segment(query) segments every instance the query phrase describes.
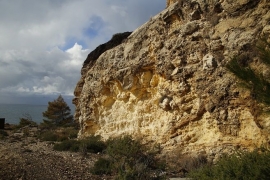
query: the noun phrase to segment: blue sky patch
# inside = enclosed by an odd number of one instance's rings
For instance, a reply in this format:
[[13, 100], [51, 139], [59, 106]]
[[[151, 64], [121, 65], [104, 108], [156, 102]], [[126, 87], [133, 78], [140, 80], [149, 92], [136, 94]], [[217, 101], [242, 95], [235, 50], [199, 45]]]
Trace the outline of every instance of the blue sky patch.
[[94, 16], [89, 19], [89, 26], [88, 26], [83, 29], [83, 35], [88, 37], [89, 38], [93, 38], [97, 36], [98, 36], [99, 33], [101, 29], [105, 27], [105, 23], [101, 17], [98, 16]]
[[86, 40], [93, 39], [97, 37], [98, 37], [99, 34], [101, 29], [105, 27], [105, 23], [101, 17], [97, 16], [94, 16], [89, 19], [89, 26], [88, 26], [83, 29], [82, 30], [82, 34], [84, 38], [85, 39], [83, 39], [76, 37], [67, 37], [66, 39], [66, 43], [62, 46], [58, 47], [62, 50], [65, 51], [70, 48], [74, 46], [75, 43], [77, 43], [83, 47], [83, 49], [88, 49], [88, 43], [84, 41]]

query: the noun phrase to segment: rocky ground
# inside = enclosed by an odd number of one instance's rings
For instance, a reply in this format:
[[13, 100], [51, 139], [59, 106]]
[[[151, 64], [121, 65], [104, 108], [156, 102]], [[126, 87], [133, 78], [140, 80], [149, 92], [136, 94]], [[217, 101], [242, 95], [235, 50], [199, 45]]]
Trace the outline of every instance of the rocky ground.
[[[91, 180], [111, 180], [116, 178], [114, 176], [102, 175], [100, 176], [91, 174], [90, 169], [99, 158], [106, 155], [102, 154], [98, 154], [77, 152], [71, 152], [65, 151], [63, 152], [54, 150], [53, 147], [55, 142], [43, 141], [38, 138], [41, 130], [36, 127], [26, 126], [28, 127], [19, 128], [14, 125], [6, 124], [4, 130], [0, 129], [0, 180], [72, 180], [82, 180], [86, 179]], [[181, 164], [177, 164], [171, 169], [161, 173], [166, 174], [166, 178], [173, 177], [184, 177], [185, 172], [181, 171]]]
[[89, 179], [93, 180], [98, 179], [113, 179], [112, 177], [104, 176], [95, 176], [90, 173], [90, 169], [93, 165], [100, 155], [96, 154], [91, 154], [83, 155], [80, 153], [64, 152], [60, 152], [53, 150], [53, 145], [49, 142], [42, 142], [34, 136], [28, 136], [26, 137], [23, 133], [9, 129], [4, 130], [10, 135], [0, 139], [0, 179], [3, 180], [15, 179], [24, 180], [32, 180], [36, 179], [41, 180], [46, 180], [85, 179]]

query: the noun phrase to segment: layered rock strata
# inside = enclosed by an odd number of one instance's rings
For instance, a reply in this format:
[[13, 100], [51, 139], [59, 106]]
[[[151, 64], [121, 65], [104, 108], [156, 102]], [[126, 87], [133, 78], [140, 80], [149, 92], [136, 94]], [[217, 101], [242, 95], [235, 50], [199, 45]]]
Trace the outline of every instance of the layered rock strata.
[[75, 90], [76, 119], [81, 124], [80, 137], [87, 136], [92, 134], [101, 135], [104, 139], [125, 134], [141, 138], [146, 142], [160, 143], [165, 150], [181, 149], [182, 152], [193, 152], [197, 153], [203, 151], [209, 154], [216, 154], [240, 147], [250, 149], [265, 143], [269, 143], [270, 117], [263, 113], [258, 114], [255, 107], [260, 106], [255, 101], [249, 91], [239, 86], [238, 79], [225, 68], [226, 63], [234, 56], [243, 55], [255, 67], [261, 67], [260, 71], [268, 69], [261, 65], [256, 53], [255, 42], [263, 36], [270, 36], [270, 4], [268, 0], [243, 0], [239, 1], [223, 0], [211, 0], [182, 1], [167, 1], [167, 8], [137, 29], [118, 45], [103, 52], [93, 61], [86, 61], [82, 70], [82, 77]]

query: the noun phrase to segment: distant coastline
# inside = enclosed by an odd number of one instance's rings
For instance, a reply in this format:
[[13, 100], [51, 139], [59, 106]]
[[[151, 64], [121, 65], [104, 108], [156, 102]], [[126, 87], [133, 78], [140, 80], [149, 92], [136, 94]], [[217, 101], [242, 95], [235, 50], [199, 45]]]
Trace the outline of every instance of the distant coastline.
[[[0, 118], [5, 118], [5, 123], [14, 124], [18, 124], [20, 120], [20, 118], [24, 117], [25, 114], [30, 115], [33, 121], [39, 124], [39, 123], [43, 121], [42, 111], [43, 112], [47, 110], [47, 105], [42, 105], [24, 104], [0, 104]], [[71, 113], [74, 114], [75, 107], [73, 105], [69, 107], [71, 108]]]

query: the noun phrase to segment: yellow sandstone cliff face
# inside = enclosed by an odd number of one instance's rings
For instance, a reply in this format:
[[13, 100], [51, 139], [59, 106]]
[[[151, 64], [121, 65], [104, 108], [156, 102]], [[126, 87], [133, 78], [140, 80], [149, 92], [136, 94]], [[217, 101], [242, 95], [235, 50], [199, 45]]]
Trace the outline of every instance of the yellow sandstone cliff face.
[[237, 79], [224, 68], [225, 64], [235, 55], [245, 54], [250, 56], [254, 66], [259, 66], [258, 58], [254, 52], [254, 43], [263, 35], [270, 35], [270, 5], [267, 0], [219, 1], [211, 1], [207, 3], [199, 1], [185, 1], [181, 4], [167, 1], [167, 8], [148, 22], [137, 29], [121, 44], [102, 53], [97, 60], [94, 60], [82, 69], [83, 74], [75, 90], [76, 118], [81, 126], [80, 137], [92, 134], [100, 135], [105, 139], [126, 134], [141, 138], [146, 142], [155, 143], [160, 143], [165, 150], [171, 150], [180, 149], [184, 152], [196, 153], [203, 151], [209, 154], [217, 154], [230, 151], [236, 147], [251, 149], [264, 143], [269, 143], [270, 120], [268, 115], [256, 113], [256, 103], [248, 91], [238, 86]]

